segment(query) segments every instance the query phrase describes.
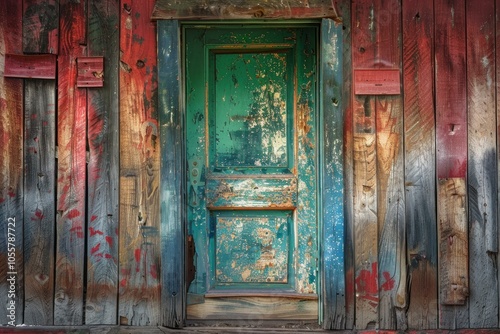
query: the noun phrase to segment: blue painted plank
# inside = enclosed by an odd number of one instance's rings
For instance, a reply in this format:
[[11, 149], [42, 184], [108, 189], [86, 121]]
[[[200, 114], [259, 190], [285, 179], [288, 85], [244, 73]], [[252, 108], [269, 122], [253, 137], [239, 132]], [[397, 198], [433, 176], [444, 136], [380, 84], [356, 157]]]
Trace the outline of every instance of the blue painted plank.
[[179, 328], [183, 326], [184, 318], [185, 293], [184, 278], [184, 244], [185, 236], [183, 223], [185, 210], [183, 201], [184, 185], [183, 179], [184, 153], [184, 144], [182, 128], [183, 119], [179, 91], [181, 72], [180, 73], [179, 26], [177, 21], [158, 21], [158, 57], [160, 129], [161, 163], [160, 198], [161, 230], [162, 294], [162, 307], [163, 325], [168, 327]]
[[323, 186], [321, 193], [322, 219], [322, 234], [320, 243], [322, 284], [323, 327], [327, 329], [339, 329], [344, 328], [346, 319], [345, 300], [344, 236], [344, 213], [343, 154], [343, 120], [342, 97], [342, 72], [343, 66], [342, 49], [342, 26], [329, 19], [323, 19], [321, 29], [321, 67], [322, 75], [320, 84], [321, 88], [322, 118], [320, 122], [323, 126], [320, 143], [324, 144], [320, 163], [321, 171], [321, 179]]

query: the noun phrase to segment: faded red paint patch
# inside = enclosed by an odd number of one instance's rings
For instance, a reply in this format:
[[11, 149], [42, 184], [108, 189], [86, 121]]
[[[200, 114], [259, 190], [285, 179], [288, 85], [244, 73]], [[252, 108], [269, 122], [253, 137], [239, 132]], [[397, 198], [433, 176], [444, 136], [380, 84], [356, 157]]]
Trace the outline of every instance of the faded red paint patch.
[[106, 236], [105, 239], [107, 243], [108, 243], [111, 247], [113, 243], [113, 239], [109, 236]]
[[84, 238], [84, 235], [82, 226], [75, 226], [69, 230], [71, 231], [69, 232], [75, 233], [78, 238]]
[[355, 279], [356, 293], [360, 298], [368, 300], [369, 304], [374, 307], [376, 307], [378, 303], [378, 265], [375, 261], [371, 266], [371, 270], [362, 269], [359, 274]]
[[150, 267], [150, 275], [155, 279], [157, 279], [158, 275], [157, 274], [157, 269], [155, 264], [152, 264]]
[[123, 287], [124, 287], [128, 284], [127, 283], [126, 279], [122, 279], [120, 282], [120, 286]]
[[40, 209], [36, 209], [35, 213], [35, 217], [32, 218], [32, 220], [42, 220], [44, 216], [42, 211]]
[[96, 215], [92, 215], [91, 220], [91, 222], [95, 221], [98, 217]]
[[90, 227], [89, 229], [90, 235], [91, 237], [97, 234], [99, 235], [103, 235], [103, 232], [99, 230], [95, 230], [94, 228]]
[[93, 254], [99, 250], [100, 248], [100, 244], [99, 242], [96, 246], [92, 247], [91, 252], [91, 254]]
[[394, 289], [395, 283], [394, 279], [392, 278], [391, 277], [389, 272], [383, 272], [383, 276], [386, 282], [381, 285], [381, 289], [385, 291], [389, 291]]
[[73, 209], [68, 212], [68, 218], [71, 219], [78, 217], [81, 215], [80, 211], [76, 209]]
[[103, 256], [108, 259], [110, 259], [114, 257], [110, 254], [107, 253]]
[[140, 249], [136, 249], [134, 253], [136, 263], [137, 261], [137, 264], [140, 260], [141, 255], [141, 251]]
[[13, 191], [14, 190], [10, 188], [8, 192], [8, 195], [12, 198], [16, 197], [16, 193]]

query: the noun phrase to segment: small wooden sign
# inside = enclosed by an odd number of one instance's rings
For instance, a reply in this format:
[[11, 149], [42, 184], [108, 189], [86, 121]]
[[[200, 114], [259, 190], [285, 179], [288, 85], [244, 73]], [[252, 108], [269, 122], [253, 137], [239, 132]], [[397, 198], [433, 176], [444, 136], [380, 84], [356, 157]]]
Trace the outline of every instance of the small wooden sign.
[[77, 60], [77, 67], [78, 71], [77, 82], [77, 87], [103, 87], [104, 71], [104, 61], [103, 57], [78, 57]]
[[398, 95], [401, 93], [400, 74], [400, 69], [354, 69], [354, 91], [356, 95]]
[[4, 76], [14, 78], [52, 79], [56, 79], [56, 70], [57, 56], [52, 54], [34, 55], [28, 55], [6, 54], [5, 57], [5, 65]]

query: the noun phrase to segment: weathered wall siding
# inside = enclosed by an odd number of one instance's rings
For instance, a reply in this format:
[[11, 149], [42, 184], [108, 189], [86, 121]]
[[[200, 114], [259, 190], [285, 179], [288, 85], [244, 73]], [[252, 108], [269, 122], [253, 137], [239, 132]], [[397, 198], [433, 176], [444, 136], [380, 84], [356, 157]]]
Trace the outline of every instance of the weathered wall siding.
[[55, 81], [26, 80], [24, 86], [24, 121], [24, 150], [25, 154], [24, 159], [25, 182], [24, 187], [24, 217], [25, 299], [24, 323], [30, 325], [52, 325], [54, 320], [54, 275], [55, 261], [54, 257], [55, 237], [55, 205], [56, 189], [55, 172], [56, 130]]
[[[436, 0], [435, 5], [435, 31], [436, 71], [435, 75], [436, 85], [436, 118], [438, 195], [437, 199], [438, 219], [439, 279], [440, 321], [440, 328], [465, 328], [469, 326], [469, 319], [467, 303], [468, 269], [467, 247], [468, 243], [466, 202], [460, 203], [461, 200], [466, 201], [467, 145], [467, 135], [466, 64], [466, 44], [465, 39], [466, 27], [465, 0], [457, 1], [452, 3], [445, 0]], [[466, 248], [461, 250], [457, 245]]]
[[137, 1], [121, 1], [120, 46], [121, 55], [120, 72], [120, 196], [119, 312], [120, 323], [135, 325], [156, 325], [160, 323], [160, 281], [159, 217], [159, 134], [157, 112], [156, 25], [150, 19], [154, 1]]
[[467, 19], [467, 94], [468, 116], [468, 160], [469, 260], [470, 287], [476, 287], [470, 295], [469, 307], [470, 327], [494, 328], [498, 327], [498, 285], [490, 285], [498, 276], [497, 261], [498, 246], [497, 191], [498, 179], [496, 137], [496, 107], [495, 70], [495, 36], [495, 1], [487, 0], [482, 2], [480, 7], [468, 0], [466, 7]]
[[116, 324], [118, 283], [118, 228], [118, 172], [119, 168], [118, 147], [119, 120], [118, 113], [119, 19], [119, 0], [102, 1], [98, 0], [88, 0], [88, 40], [87, 44], [88, 56], [104, 56], [104, 88], [88, 89], [87, 112], [89, 158], [88, 165], [87, 263], [87, 280], [86, 284], [87, 294], [85, 312], [85, 324]]
[[23, 12], [24, 10], [22, 31], [23, 33], [23, 42], [25, 46], [24, 51], [26, 53], [47, 53], [58, 54], [59, 35], [59, 2], [56, 0], [23, 0]]
[[406, 0], [402, 3], [403, 21], [403, 68], [405, 143], [404, 153], [405, 157], [405, 181], [408, 266], [408, 325], [410, 329], [426, 328], [430, 329], [437, 328], [438, 319], [437, 304], [437, 257], [436, 234], [437, 228], [435, 210], [436, 203], [435, 196], [430, 195], [436, 193], [435, 174], [435, 125], [433, 96], [434, 68], [433, 64], [434, 50], [434, 21], [433, 0], [416, 1]]
[[79, 325], [83, 323], [83, 289], [85, 245], [86, 173], [86, 90], [76, 88], [77, 69], [76, 58], [85, 55], [85, 49], [81, 47], [86, 41], [86, 1], [75, 2], [69, 1], [60, 1], [61, 16], [60, 21], [61, 44], [58, 59], [58, 114], [57, 127], [58, 131], [57, 208], [56, 232], [57, 236], [56, 251], [54, 325]]
[[[3, 152], [0, 162], [0, 305], [7, 307], [11, 300], [15, 302], [16, 313], [14, 318], [8, 316], [11, 312], [0, 312], [0, 324], [23, 324], [24, 299], [23, 268], [23, 144], [23, 81], [18, 79], [7, 79], [3, 77], [5, 53], [22, 54], [22, 3], [17, 0], [0, 1], [0, 138], [0, 146]], [[15, 296], [9, 296], [11, 284], [7, 280], [11, 276], [7, 272], [16, 272]], [[15, 255], [14, 268], [9, 266], [8, 256], [12, 251], [12, 244], [15, 248]]]

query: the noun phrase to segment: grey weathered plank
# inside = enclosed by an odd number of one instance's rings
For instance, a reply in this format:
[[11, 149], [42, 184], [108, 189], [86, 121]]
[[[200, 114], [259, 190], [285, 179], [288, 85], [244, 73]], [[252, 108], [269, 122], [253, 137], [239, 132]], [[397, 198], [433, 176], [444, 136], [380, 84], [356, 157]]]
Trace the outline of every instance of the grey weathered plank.
[[318, 142], [323, 143], [320, 171], [323, 186], [321, 207], [322, 225], [320, 244], [322, 264], [320, 271], [322, 278], [322, 287], [321, 291], [323, 312], [323, 327], [327, 329], [345, 329], [345, 278], [344, 255], [344, 202], [343, 163], [343, 146], [342, 81], [343, 50], [342, 25], [328, 19], [323, 19], [321, 27], [321, 93], [322, 108], [321, 113], [323, 129], [319, 131], [323, 138]]
[[[3, 78], [4, 68], [0, 67], [0, 105], [2, 109], [0, 113], [0, 146], [2, 150], [0, 157], [0, 305], [4, 306], [5, 311], [0, 312], [0, 324], [23, 324], [24, 296], [23, 271], [24, 267], [23, 258], [23, 151], [23, 81], [18, 79], [7, 79]], [[22, 50], [22, 3], [17, 0], [0, 1], [0, 45], [4, 47], [4, 52], [0, 52], [0, 64], [4, 63], [6, 53], [20, 54]], [[15, 272], [15, 280], [7, 281], [10, 276], [9, 272]], [[16, 304], [9, 304], [12, 300]], [[10, 255], [15, 256], [9, 260]], [[15, 314], [10, 314], [13, 309]]]
[[53, 325], [54, 291], [54, 279], [55, 263], [54, 258], [55, 236], [55, 149], [55, 95], [56, 89], [54, 81], [28, 80], [25, 83], [25, 130], [24, 143], [25, 159], [24, 208], [24, 233], [25, 279], [25, 304], [24, 323], [31, 325]]
[[428, 328], [437, 328], [438, 319], [437, 306], [437, 226], [435, 210], [436, 202], [436, 186], [434, 175], [436, 175], [435, 162], [435, 125], [433, 93], [434, 69], [433, 65], [434, 39], [434, 17], [433, 0], [423, 1], [403, 1], [403, 84], [405, 88], [404, 101], [405, 136], [404, 134], [406, 209], [407, 233], [407, 247], [409, 263], [408, 307], [407, 316], [409, 329]]
[[469, 306], [470, 326], [474, 328], [498, 328], [499, 297], [498, 286], [490, 283], [495, 281], [498, 275], [497, 260], [493, 255], [498, 253], [498, 219], [497, 215], [498, 195], [498, 179], [496, 139], [496, 88], [494, 83], [495, 79], [495, 0], [484, 0], [480, 5], [470, 2], [466, 2], [467, 22], [467, 83], [468, 117], [468, 204], [469, 216], [468, 222], [469, 228], [469, 269], [471, 294]]
[[87, 267], [85, 324], [117, 324], [118, 262], [118, 174], [119, 166], [118, 137], [118, 81], [119, 37], [117, 27], [119, 20], [119, 1], [115, 0], [100, 1], [96, 0], [90, 0], [88, 8], [88, 56], [104, 56], [104, 87], [96, 89], [88, 89], [87, 115], [89, 155], [88, 170], [87, 259]]
[[83, 325], [85, 234], [86, 195], [86, 89], [76, 89], [76, 79], [77, 75], [76, 61], [77, 57], [85, 55], [85, 50], [80, 45], [86, 41], [86, 1], [81, 1], [77, 3], [69, 1], [61, 1], [60, 6], [61, 10], [60, 51], [58, 58], [58, 88], [57, 141], [58, 145], [57, 190], [56, 259], [55, 276], [54, 325]]
[[179, 26], [177, 21], [160, 21], [158, 25], [158, 56], [159, 78], [160, 132], [162, 153], [168, 150], [169, 154], [162, 154], [160, 191], [161, 195], [161, 239], [162, 261], [162, 322], [165, 326], [176, 328], [184, 326], [185, 312], [185, 301], [186, 295], [184, 271], [185, 227], [183, 226], [185, 211], [185, 205], [182, 199], [184, 191], [184, 161], [183, 116], [180, 99], [181, 72], [180, 71]]
[[48, 53], [57, 54], [59, 47], [59, 1], [55, 0], [23, 0], [23, 23], [22, 31], [24, 50], [25, 53]]

